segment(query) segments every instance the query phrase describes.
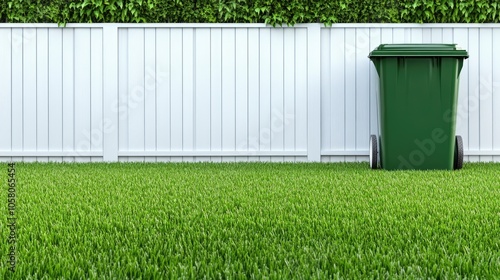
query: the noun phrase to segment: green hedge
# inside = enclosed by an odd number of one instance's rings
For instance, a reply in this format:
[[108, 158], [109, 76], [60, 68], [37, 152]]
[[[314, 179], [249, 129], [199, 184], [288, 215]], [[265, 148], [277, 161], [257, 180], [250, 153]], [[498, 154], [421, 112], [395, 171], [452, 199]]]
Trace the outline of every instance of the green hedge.
[[168, 22], [180, 23], [186, 22], [257, 23], [266, 23], [274, 25], [292, 25], [299, 23], [321, 22], [327, 25], [334, 23], [439, 23], [443, 22], [454, 23], [471, 23], [500, 22], [500, 5], [498, 0], [2, 0], [0, 6], [0, 22], [51, 22], [56, 23], [79, 22], [147, 22], [151, 23]]

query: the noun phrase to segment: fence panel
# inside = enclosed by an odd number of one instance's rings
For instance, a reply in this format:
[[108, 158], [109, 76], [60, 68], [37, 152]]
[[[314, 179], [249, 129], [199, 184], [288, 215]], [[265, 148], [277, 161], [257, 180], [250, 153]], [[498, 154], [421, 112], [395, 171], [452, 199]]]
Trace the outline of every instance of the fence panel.
[[457, 134], [463, 136], [466, 161], [500, 161], [500, 118], [500, 54], [495, 51], [500, 43], [500, 24], [338, 24], [328, 28], [318, 24], [303, 24], [288, 28], [274, 28], [261, 24], [70, 24], [63, 29], [51, 24], [0, 24], [0, 161], [214, 161], [362, 161], [368, 159], [368, 135], [378, 133], [378, 76], [367, 54], [381, 43], [457, 43], [469, 52], [460, 76], [460, 88], [457, 112]]
[[275, 161], [295, 161], [297, 156], [302, 157], [307, 156], [307, 126], [295, 116], [300, 113], [302, 118], [307, 109], [307, 73], [302, 69], [307, 69], [307, 28], [203, 27], [198, 28], [186, 27], [173, 28], [149, 27], [119, 28], [118, 42], [120, 103], [126, 111], [119, 119], [120, 143], [118, 154], [121, 161], [142, 160], [146, 157], [159, 157], [155, 160], [170, 161], [245, 161], [252, 160]]
[[33, 25], [26, 24], [7, 27], [0, 26], [0, 84], [1, 110], [0, 132], [2, 136], [0, 142], [0, 160], [44, 161], [53, 160], [81, 161], [102, 160], [103, 146], [103, 135], [99, 128], [103, 119], [103, 87], [102, 68], [103, 62], [102, 49], [103, 41], [101, 27], [93, 27], [61, 29], [56, 27]]

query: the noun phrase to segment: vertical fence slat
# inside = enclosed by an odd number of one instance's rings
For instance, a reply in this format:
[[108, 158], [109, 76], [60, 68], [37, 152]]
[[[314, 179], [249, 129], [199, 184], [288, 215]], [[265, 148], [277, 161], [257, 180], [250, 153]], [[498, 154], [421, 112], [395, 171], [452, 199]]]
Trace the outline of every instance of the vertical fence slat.
[[[296, 122], [295, 101], [296, 92], [295, 83], [296, 68], [295, 53], [295, 36], [293, 28], [288, 28], [284, 30], [284, 63], [283, 67], [284, 73], [284, 106], [282, 116], [281, 115], [282, 120], [284, 139], [284, 145], [283, 149], [287, 151], [291, 151], [295, 150], [295, 120]], [[285, 157], [284, 161], [295, 161], [295, 157]]]
[[[144, 51], [145, 55], [144, 60], [144, 97], [145, 101], [144, 108], [145, 108], [144, 115], [144, 149], [147, 151], [157, 151], [156, 134], [157, 129], [156, 127], [157, 123], [156, 114], [157, 91], [158, 79], [156, 69], [157, 52], [156, 47], [156, 29], [152, 28], [146, 28], [144, 32]], [[144, 161], [153, 162], [157, 159], [153, 157], [146, 157]]]
[[394, 44], [401, 43], [411, 43], [412, 41], [413, 36], [412, 31], [413, 29], [404, 28], [394, 27], [396, 28], [391, 28], [392, 30], [392, 42], [390, 43], [396, 43]]
[[[356, 74], [355, 72], [356, 82], [355, 92], [356, 98], [356, 129], [355, 150], [368, 150], [369, 128], [369, 112], [370, 108], [369, 99], [369, 73], [370, 61], [367, 57], [370, 51], [370, 32], [368, 28], [359, 28], [356, 33], [356, 54], [355, 58], [356, 64]], [[356, 161], [360, 161], [366, 158], [362, 156], [356, 157]]]
[[[194, 104], [195, 106], [194, 93], [194, 70], [195, 66], [194, 55], [194, 43], [195, 45], [194, 36], [195, 32], [193, 28], [183, 28], [182, 53], [183, 72], [182, 85], [183, 105], [182, 109], [183, 141], [183, 150], [188, 151], [193, 151], [194, 147], [195, 137], [194, 133], [195, 129], [194, 116], [195, 111]], [[189, 162], [193, 161], [193, 157], [184, 157], [183, 160]]]
[[[479, 92], [480, 78], [479, 73], [480, 67], [479, 40], [480, 40], [478, 28], [469, 28], [469, 44], [467, 50], [472, 54], [467, 61], [469, 65], [469, 73], [468, 77], [469, 79], [468, 104], [468, 113], [469, 117], [468, 121], [469, 125], [468, 132], [468, 148], [471, 150], [480, 150], [480, 111]], [[475, 162], [480, 160], [480, 156], [469, 156], [469, 160]]]
[[[173, 151], [183, 151], [183, 44], [182, 46], [183, 38], [183, 30], [177, 28], [175, 29], [171, 29], [171, 41], [170, 39], [171, 47], [171, 108], [170, 106], [171, 114], [171, 147]], [[179, 158], [173, 158], [172, 161], [179, 161]]]
[[[235, 80], [235, 68], [237, 67], [235, 61], [235, 29], [228, 29], [224, 28], [222, 31], [222, 109], [222, 150], [227, 151], [234, 151], [235, 147], [235, 101], [235, 91], [236, 87]], [[234, 158], [228, 158], [224, 158], [224, 160], [234, 161]]]
[[[23, 101], [24, 103], [23, 94], [23, 59], [24, 33], [22, 28], [12, 28], [12, 45], [11, 69], [12, 79], [11, 84], [12, 100], [11, 98], [12, 106], [12, 112], [11, 116], [12, 120], [12, 145], [12, 151], [23, 151]], [[13, 161], [23, 160], [19, 157], [11, 157]]]
[[0, 137], [0, 150], [12, 150], [12, 145], [11, 139], [12, 137], [12, 107], [12, 72], [11, 74], [12, 65], [11, 61], [12, 55], [12, 32], [10, 28], [0, 28], [0, 86], [1, 84], [0, 93], [0, 115], [0, 133], [3, 137]]
[[211, 119], [210, 102], [211, 94], [210, 90], [211, 82], [210, 78], [211, 74], [211, 55], [211, 33], [209, 28], [205, 28], [196, 30], [196, 40], [195, 51], [196, 69], [195, 78], [196, 76], [195, 87], [196, 91], [195, 96], [196, 106], [195, 104], [196, 141], [194, 149], [207, 151], [210, 150], [211, 144], [210, 129], [211, 131]]
[[[245, 144], [250, 154], [251, 154], [259, 150], [259, 142], [258, 142], [260, 130], [260, 102], [259, 98], [260, 90], [260, 54], [259, 50], [260, 45], [259, 36], [260, 32], [258, 28], [252, 28], [248, 30], [248, 118], [248, 129], [249, 137]], [[250, 157], [249, 160], [257, 160], [257, 157]]]
[[[345, 55], [345, 77], [346, 81], [345, 88], [345, 101], [344, 105], [345, 115], [345, 141], [344, 146], [345, 150], [356, 150], [356, 126], [357, 122], [356, 115], [357, 114], [356, 105], [358, 101], [356, 97], [356, 88], [358, 85], [356, 74], [356, 57], [357, 51], [356, 42], [356, 38], [358, 30], [354, 28], [349, 28], [345, 30], [345, 45], [347, 50], [350, 50]], [[346, 156], [346, 161], [355, 161], [355, 156]]]
[[[171, 145], [170, 141], [171, 137], [171, 107], [170, 102], [171, 94], [170, 87], [171, 83], [170, 60], [170, 29], [164, 28], [156, 28], [156, 58], [157, 100], [156, 107], [157, 117], [156, 115], [157, 123], [156, 131], [157, 139], [157, 150], [162, 151], [171, 150]], [[157, 161], [168, 161], [171, 159], [167, 157], [157, 157]]]
[[[221, 94], [222, 86], [222, 75], [221, 77], [222, 69], [222, 30], [219, 28], [213, 28], [211, 31], [211, 77], [211, 119], [210, 117], [211, 125], [211, 150], [218, 151], [222, 150], [222, 98]], [[211, 161], [222, 161], [221, 157], [211, 157]]]
[[[379, 77], [376, 69], [373, 63], [370, 61], [369, 71], [370, 91], [370, 135], [379, 135], [379, 101]], [[374, 49], [380, 45], [382, 32], [380, 28], [370, 28], [370, 51], [374, 50]]]
[[129, 93], [128, 84], [128, 71], [129, 67], [128, 62], [128, 55], [129, 51], [128, 46], [128, 29], [124, 28], [120, 28], [118, 31], [119, 36], [118, 69], [118, 77], [119, 81], [118, 88], [118, 100], [119, 100], [117, 109], [118, 113], [118, 142], [119, 140], [118, 150], [119, 152], [123, 151], [127, 151], [129, 147], [129, 140], [128, 136], [129, 132], [128, 120], [129, 110], [128, 97]]
[[[492, 91], [493, 101], [492, 99], [493, 115], [492, 119], [493, 127], [493, 151], [500, 151], [500, 124], [500, 105], [500, 55], [498, 51], [496, 51], [500, 45], [500, 28], [494, 28], [492, 35], [493, 40], [492, 44], [493, 50], [493, 57], [492, 62], [493, 68], [492, 77], [493, 75], [492, 86], [493, 90]], [[496, 155], [498, 156], [493, 156], [493, 160], [496, 162], [500, 161], [500, 155]]]
[[[75, 146], [74, 142], [74, 88], [75, 84], [74, 79], [74, 29], [63, 29], [63, 59], [62, 63], [63, 71], [62, 77], [63, 81], [63, 93], [62, 91], [63, 99], [63, 128], [62, 132], [63, 140], [63, 147], [64, 151], [73, 151]], [[73, 157], [64, 157], [68, 161], [72, 161]]]
[[454, 34], [453, 29], [454, 28], [444, 28], [439, 30], [443, 31], [441, 32], [442, 38], [442, 43], [455, 43], [453, 35]]
[[[47, 151], [49, 143], [48, 142], [49, 135], [48, 110], [49, 93], [48, 88], [48, 43], [49, 45], [48, 29], [44, 28], [36, 29], [37, 34], [36, 47], [36, 89], [36, 151]], [[48, 157], [37, 157], [36, 161], [46, 162], [48, 161]]]
[[101, 28], [91, 29], [91, 56], [90, 60], [91, 74], [90, 103], [91, 109], [90, 135], [89, 134], [90, 141], [90, 150], [95, 151], [102, 152], [103, 148], [103, 70], [103, 33]]
[[[248, 63], [248, 29], [240, 28], [236, 29], [235, 46], [235, 59], [236, 57], [235, 66], [235, 85], [236, 89], [235, 94], [235, 112], [236, 116], [235, 125], [235, 148], [237, 151], [246, 150], [246, 145], [248, 138]], [[243, 156], [241, 157], [236, 157], [236, 161], [247, 161], [247, 157]]]
[[[296, 140], [296, 150], [308, 150], [308, 124], [309, 120], [308, 111], [308, 59], [307, 55], [308, 53], [308, 44], [307, 39], [309, 35], [308, 29], [304, 28], [295, 29], [295, 56], [296, 64], [295, 87], [296, 91], [295, 94], [296, 114], [295, 118], [296, 122], [295, 124], [296, 134], [295, 132]], [[317, 156], [315, 160], [319, 160]]]
[[102, 33], [103, 47], [102, 53], [103, 69], [103, 113], [103, 119], [101, 123], [102, 127], [101, 131], [103, 139], [103, 160], [108, 162], [117, 161], [118, 159], [118, 131], [119, 121], [118, 117], [119, 113], [119, 83], [118, 76], [119, 71], [117, 65], [119, 65], [119, 46], [118, 36], [119, 28], [112, 26], [103, 27]]
[[[36, 151], [37, 147], [37, 83], [38, 85], [37, 76], [37, 69], [36, 65], [37, 57], [37, 30], [34, 28], [28, 28], [23, 30], [23, 100], [23, 150], [28, 151]], [[35, 161], [36, 157], [25, 157], [24, 161]]]
[[[332, 67], [331, 55], [335, 54], [332, 50], [332, 40], [331, 35], [335, 29], [326, 28], [322, 28], [321, 31], [321, 91], [321, 137], [321, 150], [332, 150], [332, 129], [331, 131], [332, 124], [332, 114], [335, 110], [332, 110], [332, 82], [333, 75], [331, 74]], [[322, 156], [321, 161], [330, 161], [330, 157], [326, 156]]]
[[393, 42], [393, 32], [392, 28], [381, 28], [381, 44], [389, 44]]
[[431, 34], [430, 40], [424, 40], [424, 43], [451, 43], [453, 42], [443, 40], [443, 30], [440, 28], [427, 28], [424, 30], [429, 30]]
[[[325, 93], [330, 95], [330, 110], [331, 110], [329, 123], [331, 124], [329, 134], [326, 136], [330, 138], [331, 143], [328, 148], [331, 150], [345, 150], [345, 127], [346, 123], [345, 114], [346, 95], [345, 97], [346, 83], [346, 60], [350, 53], [354, 52], [352, 44], [346, 44], [345, 37], [345, 29], [339, 28], [331, 29], [330, 46], [330, 59], [328, 60], [331, 66], [330, 79], [331, 83], [330, 90]], [[344, 157], [332, 157], [331, 161], [344, 161]]]
[[[74, 107], [75, 127], [75, 146], [76, 150], [85, 152], [90, 151], [91, 146], [90, 138], [91, 106], [90, 102], [91, 98], [91, 32], [90, 28], [84, 28], [82, 29], [77, 29], [75, 33], [74, 57], [75, 85], [75, 103]], [[77, 161], [88, 161], [88, 158], [81, 156], [74, 159]]]
[[[469, 119], [468, 112], [468, 101], [469, 79], [469, 58], [464, 63], [462, 70], [460, 74], [459, 87], [458, 100], [457, 104], [456, 125], [456, 134], [462, 137], [465, 150], [468, 150], [468, 141], [469, 143], [468, 130], [469, 126], [468, 119]], [[458, 44], [461, 47], [469, 51], [468, 48], [468, 28], [453, 28], [453, 34], [454, 42]]]
[[[145, 85], [144, 81], [145, 73], [144, 57], [145, 59], [144, 40], [144, 28], [132, 28], [128, 30], [128, 88], [128, 100], [127, 104], [128, 110], [128, 120], [129, 132], [128, 136], [129, 140], [129, 149], [132, 151], [143, 151], [145, 148], [144, 142], [145, 134], [144, 126], [145, 122]], [[141, 160], [141, 158], [137, 158], [133, 160]]]
[[[277, 151], [283, 150], [284, 137], [283, 132], [283, 101], [284, 75], [283, 77], [284, 55], [283, 49], [284, 35], [283, 28], [277, 28], [275, 29], [271, 29], [271, 84], [271, 102], [270, 107], [271, 111], [269, 133], [270, 131], [270, 150]], [[273, 157], [270, 161], [283, 161], [283, 157]]]
[[[270, 55], [271, 46], [270, 35], [270, 29], [260, 29], [260, 100], [260, 122], [258, 142], [259, 144], [259, 150], [264, 151], [270, 151], [270, 114], [271, 116], [270, 100], [271, 94], [270, 90], [271, 83], [270, 78], [271, 74], [270, 63], [271, 58]], [[269, 161], [270, 157], [260, 157], [260, 161]]]
[[308, 161], [320, 162], [321, 158], [321, 114], [319, 109], [321, 102], [320, 74], [321, 68], [320, 64], [321, 60], [320, 53], [321, 55], [321, 45], [318, 43], [321, 39], [321, 28], [317, 25], [309, 25], [307, 32], [307, 47], [308, 53], [307, 57], [308, 71], [308, 87], [307, 91], [308, 101], [307, 114], [308, 112]]
[[[479, 84], [477, 90], [477, 94], [479, 98], [479, 137], [480, 150], [493, 150], [493, 111], [492, 109], [493, 97], [492, 93], [493, 89], [493, 78], [492, 74], [493, 66], [491, 63], [493, 60], [493, 47], [492, 29], [486, 28], [480, 29], [479, 38], [480, 42], [479, 47]], [[479, 161], [492, 161], [494, 157], [490, 156], [481, 156]]]
[[[48, 89], [49, 93], [48, 102], [48, 150], [53, 151], [61, 151], [63, 148], [63, 81], [63, 39], [62, 35], [63, 33], [61, 29], [49, 29], [48, 70]], [[61, 161], [62, 157], [58, 158], [53, 158], [54, 161]]]
[[411, 43], [423, 43], [423, 29], [421, 28], [412, 28], [411, 31]]
[[[433, 32], [437, 29], [427, 28], [423, 28], [422, 31], [422, 43], [433, 43], [434, 36], [438, 36], [436, 33], [438, 32]], [[441, 38], [438, 39], [441, 40]]]

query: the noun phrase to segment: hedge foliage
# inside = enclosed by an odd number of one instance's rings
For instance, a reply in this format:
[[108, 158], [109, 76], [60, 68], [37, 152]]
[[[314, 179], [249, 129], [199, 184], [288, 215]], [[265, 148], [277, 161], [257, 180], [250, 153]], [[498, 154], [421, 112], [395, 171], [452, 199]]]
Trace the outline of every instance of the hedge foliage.
[[440, 23], [444, 22], [453, 23], [473, 23], [500, 22], [500, 0], [0, 0], [0, 22], [28, 22], [32, 23], [43, 22], [61, 23], [76, 22], [80, 23], [93, 22], [141, 22], [158, 23], [162, 22], [175, 23], [185, 22], [226, 23], [266, 23], [274, 25], [293, 25], [297, 23], [321, 22], [327, 25], [334, 23]]

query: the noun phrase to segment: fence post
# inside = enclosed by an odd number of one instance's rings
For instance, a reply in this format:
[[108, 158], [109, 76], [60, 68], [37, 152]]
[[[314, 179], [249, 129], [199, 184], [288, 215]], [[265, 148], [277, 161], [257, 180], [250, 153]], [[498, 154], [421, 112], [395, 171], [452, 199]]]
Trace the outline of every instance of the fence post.
[[308, 42], [307, 46], [308, 56], [308, 71], [307, 69], [308, 77], [307, 76], [308, 84], [308, 98], [307, 96], [308, 103], [307, 107], [308, 113], [308, 118], [307, 122], [308, 128], [307, 146], [308, 160], [310, 162], [317, 162], [321, 161], [321, 110], [321, 96], [320, 87], [321, 55], [320, 57], [321, 49], [321, 24], [308, 24], [308, 33], [307, 37]]
[[111, 24], [105, 24], [103, 28], [103, 73], [104, 77], [103, 117], [103, 137], [104, 141], [103, 146], [103, 161], [112, 162], [118, 161], [118, 79], [118, 29], [117, 25]]

